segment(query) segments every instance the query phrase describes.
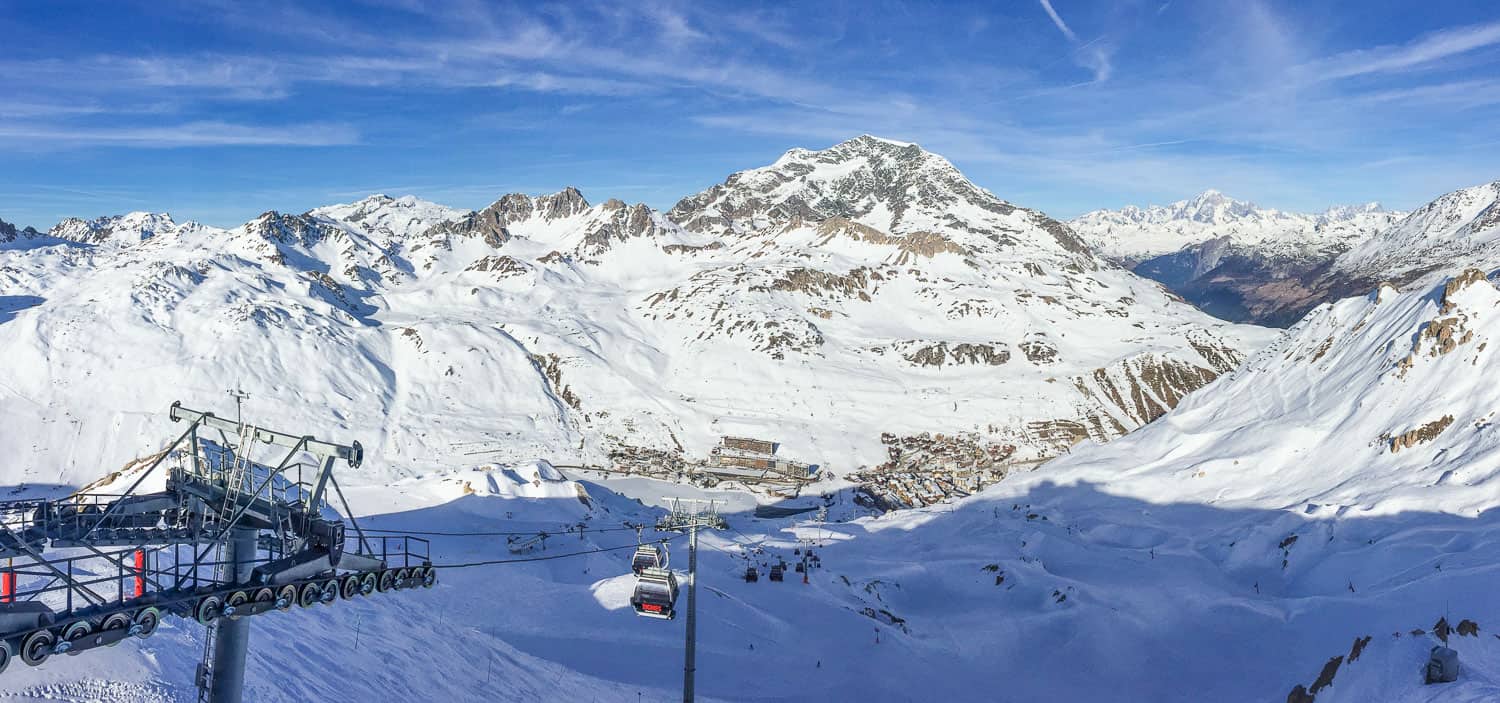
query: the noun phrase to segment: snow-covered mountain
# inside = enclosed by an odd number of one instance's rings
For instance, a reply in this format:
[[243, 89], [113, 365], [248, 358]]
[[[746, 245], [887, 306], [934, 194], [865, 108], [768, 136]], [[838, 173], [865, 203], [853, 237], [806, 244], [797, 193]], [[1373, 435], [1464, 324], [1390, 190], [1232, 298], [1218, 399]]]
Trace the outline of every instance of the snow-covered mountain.
[[1196, 197], [1164, 206], [1093, 211], [1071, 221], [1070, 225], [1100, 254], [1166, 285], [1201, 308], [1227, 319], [1278, 325], [1293, 323], [1313, 302], [1306, 302], [1302, 279], [1324, 268], [1336, 257], [1400, 220], [1404, 213], [1388, 212], [1376, 204], [1334, 207], [1317, 214], [1292, 213], [1258, 207], [1211, 190]]
[[1266, 257], [1298, 258], [1327, 256], [1330, 251], [1341, 252], [1400, 219], [1402, 213], [1388, 212], [1377, 203], [1354, 206], [1336, 206], [1317, 214], [1295, 213], [1260, 207], [1210, 189], [1195, 197], [1168, 205], [1143, 208], [1128, 206], [1119, 210], [1097, 210], [1081, 216], [1069, 222], [1099, 253], [1113, 260], [1135, 264], [1212, 240], [1226, 239], [1239, 246], [1258, 246]]
[[1368, 281], [1387, 281], [1399, 285], [1416, 280], [1428, 274], [1466, 266], [1493, 266], [1500, 262], [1500, 180], [1448, 193], [1425, 205], [1375, 237], [1366, 240], [1338, 258], [1328, 273], [1329, 277]]
[[[1500, 436], [1495, 431], [1500, 295], [1498, 265], [1435, 271], [1318, 307], [1281, 336], [1213, 320], [1077, 245], [1070, 228], [971, 185], [944, 161], [911, 146], [864, 137], [824, 151], [799, 150], [684, 200], [668, 214], [611, 200], [594, 206], [575, 190], [539, 197], [509, 195], [474, 213], [382, 196], [296, 215], [270, 212], [232, 230], [178, 229], [116, 247], [47, 240], [0, 250], [0, 442], [9, 490], [75, 486], [158, 449], [173, 428], [161, 415], [171, 399], [222, 409], [229, 386], [249, 390], [245, 414], [276, 428], [362, 441], [368, 461], [340, 480], [367, 528], [432, 531], [437, 564], [507, 558], [493, 531], [550, 531], [551, 560], [443, 570], [438, 588], [254, 619], [246, 698], [268, 701], [404, 698], [632, 701], [676, 696], [683, 622], [644, 620], [629, 611], [631, 534], [599, 530], [656, 520], [662, 494], [718, 499], [733, 529], [704, 532], [699, 556], [698, 691], [703, 700], [855, 700], [1484, 701], [1500, 698], [1500, 595]], [[630, 456], [668, 464], [728, 433], [774, 437], [792, 454], [836, 469], [883, 460], [891, 437], [964, 433], [1038, 455], [1084, 435], [1108, 436], [1164, 411], [1159, 419], [1108, 443], [1080, 442], [1065, 456], [952, 503], [874, 516], [831, 481], [800, 497], [768, 497], [517, 461], [525, 455], [612, 466]], [[4, 672], [6, 690], [35, 699], [157, 701], [189, 698], [202, 629], [171, 617], [153, 639]], [[1459, 198], [1420, 217], [1478, 260], [1493, 226], [1479, 201]], [[1440, 630], [1460, 653], [1464, 672], [1454, 685], [1423, 687], [1420, 670]], [[798, 559], [812, 542], [821, 560], [802, 583], [743, 582], [744, 567]], [[755, 515], [757, 507], [829, 508], [832, 523]]]
[[[740, 173], [663, 213], [613, 200], [592, 206], [576, 189], [541, 197], [508, 194], [482, 210], [464, 213], [414, 199], [379, 196], [296, 215], [272, 212], [231, 230], [175, 225], [165, 216], [134, 215], [63, 223], [53, 233], [65, 243], [0, 252], [3, 292], [39, 299], [0, 327], [0, 350], [13, 362], [0, 380], [1, 407], [28, 440], [17, 446], [31, 477], [80, 481], [151, 448], [156, 439], [140, 425], [176, 399], [216, 399], [229, 387], [244, 387], [284, 424], [335, 414], [343, 427], [369, 437], [372, 473], [386, 480], [448, 461], [466, 442], [509, 439], [494, 458], [538, 456], [586, 464], [702, 458], [721, 435], [771, 436], [791, 455], [840, 473], [889, 460], [890, 443], [931, 432], [993, 449], [1008, 462], [1052, 456], [1082, 439], [1107, 440], [1147, 423], [1269, 339], [1264, 330], [1224, 324], [1174, 300], [1157, 285], [1100, 261], [1062, 223], [1001, 200], [968, 181], [944, 159], [913, 146], [863, 136], [823, 151], [793, 150], [770, 166]], [[80, 426], [120, 428], [109, 435], [77, 434]], [[130, 242], [130, 246], [78, 247], [72, 243]]]
[[37, 231], [30, 227], [18, 228], [16, 225], [0, 220], [0, 244], [9, 243], [21, 240], [28, 240], [38, 236]]
[[1422, 287], [1454, 271], [1467, 267], [1491, 268], [1500, 265], [1500, 181], [1457, 190], [1441, 196], [1352, 248], [1324, 266], [1306, 273], [1300, 278], [1296, 295], [1288, 295], [1278, 314], [1288, 316], [1315, 304], [1360, 294], [1381, 284]]
[[[648, 621], [630, 612], [629, 552], [564, 555], [634, 545], [633, 535], [613, 536], [595, 529], [654, 519], [663, 494], [715, 498], [733, 527], [700, 536], [697, 690], [702, 700], [1078, 700], [1342, 703], [1494, 700], [1500, 693], [1500, 641], [1493, 638], [1500, 564], [1500, 436], [1494, 432], [1495, 390], [1479, 380], [1499, 373], [1500, 289], [1479, 270], [1405, 292], [1389, 288], [1319, 308], [1276, 341], [1157, 421], [1110, 444], [1093, 445], [952, 504], [851, 519], [858, 512], [842, 493], [827, 500], [833, 522], [757, 517], [749, 495], [572, 471], [569, 482], [541, 463], [442, 469], [349, 492], [367, 527], [450, 531], [531, 530], [586, 524], [589, 534], [557, 539], [551, 561], [444, 570], [438, 588], [255, 619], [248, 679], [255, 700], [363, 699], [433, 692], [455, 701], [509, 698], [621, 701], [672, 698], [681, 677], [681, 621]], [[171, 618], [151, 640], [5, 672], [11, 690], [42, 699], [174, 700], [189, 694], [201, 628]], [[494, 537], [433, 537], [437, 563], [505, 557]], [[743, 568], [797, 559], [812, 544], [823, 565], [785, 583], [742, 581]], [[1441, 634], [1461, 655], [1462, 673], [1457, 683], [1424, 687], [1421, 668]], [[411, 642], [414, 655], [392, 660], [384, 642]]]
[[85, 220], [78, 218], [67, 218], [50, 229], [48, 235], [55, 238], [82, 244], [132, 245], [159, 235], [173, 234], [183, 229], [195, 229], [201, 227], [195, 223], [178, 224], [167, 213], [132, 212], [124, 215], [97, 218], [93, 220]]

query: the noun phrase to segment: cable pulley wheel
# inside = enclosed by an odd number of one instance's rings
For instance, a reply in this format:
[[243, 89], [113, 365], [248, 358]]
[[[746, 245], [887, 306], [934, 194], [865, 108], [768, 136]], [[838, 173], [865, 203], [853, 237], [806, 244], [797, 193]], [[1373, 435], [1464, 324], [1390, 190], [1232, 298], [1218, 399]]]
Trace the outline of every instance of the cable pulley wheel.
[[357, 596], [361, 594], [360, 580], [358, 574], [351, 574], [343, 577], [341, 588], [341, 594], [344, 600], [352, 600]]
[[22, 643], [20, 655], [23, 662], [30, 666], [40, 666], [51, 654], [56, 638], [49, 630], [39, 630], [27, 636]]
[[338, 598], [340, 594], [339, 581], [335, 578], [330, 578], [323, 583], [323, 591], [321, 595], [321, 602], [328, 605], [332, 605]]
[[140, 638], [145, 638], [153, 634], [160, 622], [160, 613], [158, 609], [154, 607], [148, 607], [139, 611], [134, 618], [134, 623], [137, 628], [136, 636]]
[[217, 596], [209, 596], [200, 600], [194, 611], [195, 619], [201, 624], [206, 625], [210, 624], [219, 618], [222, 614], [223, 601]]
[[362, 595], [368, 596], [374, 593], [377, 589], [377, 576], [373, 573], [364, 573], [360, 580], [360, 591]]
[[3, 673], [10, 663], [13, 658], [13, 652], [12, 647], [9, 641], [0, 640], [0, 673]]
[[[63, 641], [71, 643], [77, 642], [87, 637], [92, 631], [91, 623], [81, 620], [72, 623], [64, 628], [62, 636]], [[75, 656], [82, 651], [71, 647], [65, 652], [70, 656]]]
[[299, 591], [298, 604], [302, 607], [309, 608], [321, 601], [322, 597], [322, 588], [320, 584], [316, 582], [310, 582], [303, 585]]
[[234, 612], [227, 616], [232, 620], [238, 620], [244, 616], [239, 610], [250, 603], [250, 594], [244, 591], [236, 591], [229, 595], [226, 601], [227, 606], [234, 608]]
[[297, 587], [291, 583], [280, 587], [276, 592], [275, 598], [277, 603], [276, 608], [281, 611], [286, 611], [290, 609], [299, 602], [299, 595]]
[[[114, 613], [104, 619], [99, 630], [102, 632], [111, 632], [119, 630], [128, 630], [133, 623], [130, 616], [126, 613]], [[106, 645], [112, 647], [118, 645], [121, 640], [117, 640]]]

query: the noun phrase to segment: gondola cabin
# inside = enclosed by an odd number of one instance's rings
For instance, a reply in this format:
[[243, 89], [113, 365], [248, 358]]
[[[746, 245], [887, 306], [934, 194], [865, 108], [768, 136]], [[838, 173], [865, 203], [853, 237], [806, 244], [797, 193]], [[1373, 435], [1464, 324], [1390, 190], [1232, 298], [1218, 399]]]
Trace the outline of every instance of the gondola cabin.
[[754, 567], [748, 567], [745, 572], [744, 576], [744, 580], [751, 583], [758, 582], [759, 577], [758, 570]]
[[769, 575], [770, 580], [776, 582], [783, 581], [784, 575], [784, 566], [777, 564], [771, 567]]
[[667, 563], [661, 545], [649, 544], [638, 545], [633, 555], [631, 567], [634, 574], [639, 576], [647, 569], [663, 569]]
[[678, 593], [678, 584], [674, 573], [666, 569], [647, 567], [639, 574], [635, 590], [630, 602], [637, 614], [641, 616], [664, 619], [671, 619], [675, 617], [675, 603]]

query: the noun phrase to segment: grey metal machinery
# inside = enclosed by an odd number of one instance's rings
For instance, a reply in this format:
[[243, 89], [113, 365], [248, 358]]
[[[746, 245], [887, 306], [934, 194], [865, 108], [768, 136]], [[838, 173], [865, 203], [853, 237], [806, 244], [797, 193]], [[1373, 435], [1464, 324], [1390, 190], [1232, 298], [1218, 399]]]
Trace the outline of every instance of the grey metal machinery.
[[[353, 519], [332, 471], [339, 461], [352, 469], [361, 465], [364, 453], [358, 442], [345, 445], [228, 420], [173, 404], [168, 417], [188, 424], [180, 435], [138, 471], [123, 493], [83, 491], [61, 499], [0, 502], [0, 556], [11, 564], [0, 570], [0, 673], [17, 657], [29, 665], [42, 665], [52, 654], [75, 654], [151, 634], [166, 614], [194, 620], [206, 626], [204, 658], [197, 672], [200, 701], [240, 702], [251, 616], [348, 600], [386, 592], [435, 585], [428, 541], [410, 536], [368, 537]], [[164, 479], [159, 490], [140, 490], [152, 476]], [[339, 498], [344, 517], [330, 507], [330, 495]], [[355, 539], [346, 537], [346, 517]]]
[[[686, 531], [689, 535], [688, 606], [685, 633], [683, 703], [692, 703], [695, 698], [696, 652], [696, 554], [699, 528], [724, 529], [728, 526], [717, 512], [715, 501], [708, 500], [667, 497], [665, 501], [671, 506], [669, 514], [658, 520], [657, 531]], [[672, 589], [671, 607], [675, 610], [676, 583], [674, 578]], [[637, 605], [637, 614], [650, 615]]]

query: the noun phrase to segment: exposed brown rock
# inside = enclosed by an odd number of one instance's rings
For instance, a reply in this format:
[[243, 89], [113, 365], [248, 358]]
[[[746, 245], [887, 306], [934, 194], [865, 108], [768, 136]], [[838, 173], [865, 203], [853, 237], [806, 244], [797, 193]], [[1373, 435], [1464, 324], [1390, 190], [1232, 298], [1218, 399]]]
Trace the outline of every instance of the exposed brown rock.
[[1445, 429], [1455, 421], [1452, 415], [1446, 415], [1439, 419], [1425, 424], [1417, 428], [1390, 438], [1390, 452], [1395, 453], [1404, 448], [1408, 448], [1432, 440]]
[[808, 268], [796, 268], [788, 270], [779, 278], [764, 286], [751, 286], [751, 292], [762, 292], [770, 290], [800, 292], [812, 295], [823, 295], [829, 293], [835, 293], [847, 298], [856, 298], [866, 301], [871, 300], [866, 290], [869, 286], [868, 269], [860, 267], [841, 275]]
[[475, 272], [493, 272], [497, 274], [497, 278], [505, 278], [526, 273], [528, 269], [527, 265], [513, 257], [502, 255], [491, 255], [479, 258], [469, 265], [465, 270]]
[[[817, 231], [823, 238], [818, 244], [826, 244], [837, 236], [845, 236], [861, 241], [897, 247], [903, 253], [894, 263], [905, 264], [915, 257], [931, 258], [941, 253], [951, 253], [967, 257], [968, 250], [940, 234], [926, 231], [915, 232], [905, 235], [892, 235], [842, 217], [832, 217], [818, 224]], [[800, 219], [793, 224], [802, 224]]]
[[1010, 352], [1004, 343], [979, 344], [973, 343], [959, 343], [950, 345], [944, 341], [934, 344], [921, 347], [902, 356], [908, 361], [919, 366], [931, 366], [940, 367], [947, 363], [956, 365], [977, 364], [996, 366], [1006, 363], [1010, 357]]
[[561, 360], [556, 354], [530, 354], [531, 358], [536, 367], [546, 380], [554, 395], [575, 410], [581, 409], [581, 400], [562, 379]]
[[1451, 295], [1466, 288], [1471, 284], [1487, 280], [1484, 272], [1476, 268], [1469, 268], [1447, 282], [1444, 287], [1441, 301], [1442, 312], [1446, 314], [1456, 307], [1456, 303], [1451, 301]]

